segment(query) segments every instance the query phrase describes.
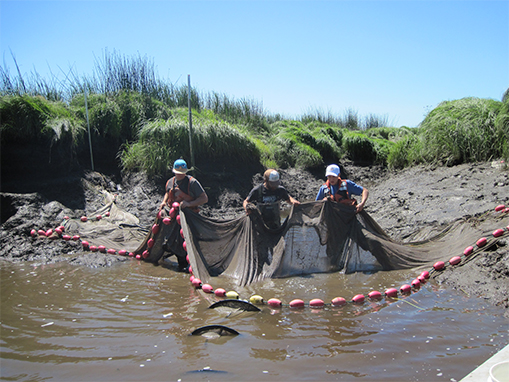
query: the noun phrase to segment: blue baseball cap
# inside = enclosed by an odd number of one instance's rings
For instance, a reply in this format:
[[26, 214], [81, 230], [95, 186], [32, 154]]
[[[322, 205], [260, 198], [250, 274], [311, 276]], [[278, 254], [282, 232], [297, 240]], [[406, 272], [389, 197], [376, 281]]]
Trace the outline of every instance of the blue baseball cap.
[[187, 163], [183, 159], [179, 159], [175, 161], [173, 165], [173, 173], [178, 174], [186, 174], [188, 171]]

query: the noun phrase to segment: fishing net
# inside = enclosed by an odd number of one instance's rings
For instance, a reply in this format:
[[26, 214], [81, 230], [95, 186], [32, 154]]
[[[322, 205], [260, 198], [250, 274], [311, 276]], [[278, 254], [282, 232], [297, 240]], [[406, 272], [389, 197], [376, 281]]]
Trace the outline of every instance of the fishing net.
[[221, 275], [234, 279], [238, 285], [245, 286], [269, 278], [279, 278], [325, 272], [374, 272], [417, 267], [462, 254], [465, 247], [474, 243], [482, 236], [490, 236], [494, 229], [509, 226], [509, 214], [486, 214], [481, 217], [458, 220], [434, 236], [419, 242], [403, 243], [389, 237], [366, 211], [357, 214], [352, 207], [329, 201], [308, 202], [293, 206], [288, 216], [277, 230], [266, 227], [258, 210], [235, 219], [221, 220], [207, 218], [187, 209], [163, 210], [155, 219], [151, 227], [139, 227], [136, 217], [121, 210], [113, 199], [101, 212], [110, 211], [110, 218], [84, 222], [68, 222], [69, 229], [78, 231], [83, 241], [112, 248], [122, 248], [133, 253], [146, 261], [156, 263], [165, 257], [173, 255], [191, 265], [194, 276], [204, 283], [210, 283], [212, 278]]

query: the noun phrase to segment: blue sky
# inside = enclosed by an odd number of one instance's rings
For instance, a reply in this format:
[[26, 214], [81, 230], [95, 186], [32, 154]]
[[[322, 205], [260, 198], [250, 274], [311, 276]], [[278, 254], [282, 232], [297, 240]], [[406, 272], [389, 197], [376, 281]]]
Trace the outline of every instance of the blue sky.
[[262, 103], [266, 112], [295, 117], [316, 110], [341, 116], [350, 108], [362, 118], [371, 114], [385, 117], [392, 126], [417, 126], [428, 112], [442, 101], [471, 97], [500, 99], [509, 85], [509, 1], [339, 1], [253, 1], [115, 1], [8, 1], [0, 0], [0, 43], [4, 68], [15, 74], [16, 69], [11, 55], [12, 51], [23, 74], [34, 70], [49, 79], [50, 72], [62, 79], [71, 68], [80, 75], [92, 75], [95, 63], [107, 51], [129, 56], [145, 56], [153, 62], [161, 79], [177, 84], [187, 84], [187, 75], [191, 76], [192, 86], [203, 92], [217, 92], [237, 99], [246, 98]]

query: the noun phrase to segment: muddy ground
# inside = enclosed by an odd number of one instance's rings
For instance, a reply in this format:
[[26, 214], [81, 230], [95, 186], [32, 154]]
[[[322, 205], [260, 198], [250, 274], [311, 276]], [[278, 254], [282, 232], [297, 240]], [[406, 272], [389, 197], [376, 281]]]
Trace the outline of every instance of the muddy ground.
[[[99, 190], [117, 193], [122, 207], [139, 218], [141, 225], [150, 227], [163, 196], [165, 179], [171, 176], [169, 172], [156, 179], [149, 179], [143, 174], [121, 174], [112, 170], [105, 173], [83, 171], [63, 176], [43, 172], [25, 176], [21, 175], [2, 179], [1, 205], [0, 256], [4, 261], [50, 263], [61, 261], [94, 267], [110, 265], [120, 261], [129, 261], [129, 258], [114, 255], [83, 253], [78, 242], [30, 238], [31, 229], [50, 229], [59, 225], [65, 215], [75, 218], [92, 213], [102, 207], [104, 200]], [[432, 167], [420, 166], [392, 173], [381, 166], [361, 166], [342, 162], [343, 177], [351, 179], [368, 188], [371, 193], [365, 209], [392, 238], [405, 242], [421, 240], [435, 234], [455, 220], [483, 214], [501, 204], [509, 205], [509, 169], [499, 162], [469, 164], [450, 167]], [[450, 267], [438, 276], [438, 280], [469, 295], [485, 299], [495, 305], [504, 307], [509, 318], [509, 239], [501, 239], [496, 246], [480, 254], [473, 260], [460, 267]], [[201, 210], [204, 216], [222, 219], [232, 218], [243, 214], [242, 202], [254, 184], [260, 183], [262, 168], [246, 168], [233, 172], [228, 167], [210, 164], [198, 168], [195, 174], [209, 194], [209, 203]], [[313, 173], [295, 169], [281, 170], [282, 184], [300, 201], [313, 200], [323, 180], [323, 169]]]

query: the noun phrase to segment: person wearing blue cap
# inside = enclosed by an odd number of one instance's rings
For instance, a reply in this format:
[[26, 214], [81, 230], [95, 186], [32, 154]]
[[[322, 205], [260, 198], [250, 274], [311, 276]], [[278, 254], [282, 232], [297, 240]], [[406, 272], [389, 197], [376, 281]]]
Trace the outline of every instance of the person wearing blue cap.
[[[350, 180], [343, 180], [340, 176], [340, 168], [337, 164], [332, 164], [327, 167], [326, 172], [327, 181], [320, 188], [316, 197], [316, 201], [325, 200], [329, 200], [353, 206], [355, 206], [357, 213], [362, 211], [369, 196], [369, 192], [366, 188], [361, 186]], [[357, 195], [361, 196], [361, 202], [359, 203], [350, 195]]]
[[251, 190], [247, 198], [244, 200], [243, 205], [247, 215], [249, 215], [256, 206], [252, 203], [256, 203], [261, 213], [264, 222], [266, 226], [272, 229], [277, 229], [281, 226], [280, 209], [279, 202], [282, 200], [286, 201], [290, 204], [301, 204], [296, 199], [289, 195], [288, 191], [284, 187], [280, 185], [280, 177], [278, 172], [273, 169], [267, 169], [264, 174], [264, 182]]
[[172, 204], [176, 202], [180, 203], [180, 209], [189, 208], [197, 213], [200, 206], [208, 202], [208, 197], [201, 184], [193, 177], [186, 174], [189, 170], [186, 161], [182, 159], [179, 159], [174, 162], [172, 170], [175, 175], [166, 182], [165, 195], [159, 209], [160, 211], [165, 207], [171, 208]]

